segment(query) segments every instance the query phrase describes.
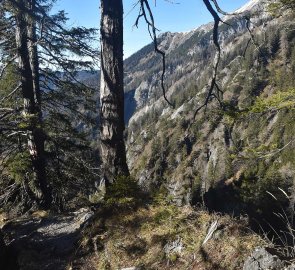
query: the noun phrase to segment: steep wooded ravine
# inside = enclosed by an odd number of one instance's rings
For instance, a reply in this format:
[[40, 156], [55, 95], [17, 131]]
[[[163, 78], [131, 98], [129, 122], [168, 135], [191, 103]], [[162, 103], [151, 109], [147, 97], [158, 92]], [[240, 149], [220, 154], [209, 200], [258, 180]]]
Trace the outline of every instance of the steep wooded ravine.
[[[267, 191], [281, 198], [282, 194], [277, 187], [288, 191], [293, 185], [295, 174], [294, 112], [295, 98], [294, 90], [295, 52], [295, 27], [293, 15], [287, 12], [278, 18], [272, 17], [264, 5], [259, 1], [250, 1], [247, 5], [239, 10], [241, 16], [227, 16], [223, 19], [228, 23], [220, 26], [220, 39], [222, 54], [217, 77], [218, 84], [223, 92], [223, 108], [213, 99], [206, 111], [200, 111], [194, 121], [193, 116], [195, 111], [203, 102], [211, 79], [215, 49], [212, 43], [212, 24], [205, 25], [186, 33], [164, 33], [159, 38], [160, 46], [166, 52], [167, 68], [165, 83], [168, 89], [168, 97], [175, 105], [174, 110], [164, 102], [160, 88], [161, 58], [153, 52], [151, 43], [125, 61], [126, 73], [125, 77], [128, 126], [128, 160], [132, 173], [144, 189], [152, 192], [165, 191], [171, 200], [179, 205], [204, 201], [212, 209], [237, 213], [251, 212], [255, 215], [266, 211], [270, 203], [275, 207]], [[250, 18], [250, 32], [248, 31], [245, 16]]]

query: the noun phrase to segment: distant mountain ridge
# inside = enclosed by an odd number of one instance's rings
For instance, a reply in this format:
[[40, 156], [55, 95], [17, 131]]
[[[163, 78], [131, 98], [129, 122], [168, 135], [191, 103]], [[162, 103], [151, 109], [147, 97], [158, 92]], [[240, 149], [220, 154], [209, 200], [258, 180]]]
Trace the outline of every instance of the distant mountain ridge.
[[[208, 23], [188, 32], [173, 33], [169, 32], [163, 33], [159, 36], [158, 41], [162, 50], [166, 53], [167, 69], [165, 83], [168, 90], [169, 96], [172, 96], [175, 89], [174, 85], [183, 78], [182, 74], [191, 74], [191, 76], [201, 76], [196, 73], [202, 73], [204, 65], [208, 65], [214, 58], [215, 49], [212, 45], [212, 33], [213, 23]], [[146, 110], [145, 105], [150, 104], [157, 100], [161, 100], [160, 76], [162, 69], [161, 57], [154, 53], [154, 48], [152, 42], [125, 60], [125, 82], [126, 102], [126, 111], [125, 120], [128, 121], [135, 112], [135, 118], [140, 109]], [[228, 49], [227, 43], [231, 42], [229, 37], [234, 35], [239, 35], [246, 32], [246, 22], [243, 16], [250, 11], [254, 13], [259, 10], [262, 10], [261, 1], [256, 0], [252, 0], [235, 12], [242, 13], [238, 16], [225, 16], [224, 20], [232, 26], [224, 25], [220, 25], [220, 41], [224, 51]]]

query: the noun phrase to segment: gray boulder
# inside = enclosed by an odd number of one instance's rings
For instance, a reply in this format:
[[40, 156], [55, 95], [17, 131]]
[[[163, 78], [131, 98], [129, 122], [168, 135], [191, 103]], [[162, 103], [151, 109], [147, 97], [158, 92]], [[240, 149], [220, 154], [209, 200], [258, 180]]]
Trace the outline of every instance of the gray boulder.
[[244, 270], [283, 270], [285, 265], [283, 261], [269, 249], [265, 248], [257, 248], [247, 259], [244, 264], [243, 269]]

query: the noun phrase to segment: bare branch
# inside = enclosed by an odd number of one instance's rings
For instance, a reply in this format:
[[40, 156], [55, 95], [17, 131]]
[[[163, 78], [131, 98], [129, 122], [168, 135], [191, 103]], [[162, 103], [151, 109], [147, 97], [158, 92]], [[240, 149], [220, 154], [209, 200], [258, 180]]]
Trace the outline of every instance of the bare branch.
[[140, 0], [140, 12], [136, 20], [135, 26], [138, 26], [139, 20], [142, 17], [144, 17], [146, 24], [147, 22], [149, 32], [154, 44], [154, 48], [156, 53], [160, 54], [162, 58], [162, 67], [161, 82], [161, 86], [163, 94], [163, 96], [166, 102], [172, 107], [174, 107], [173, 105], [168, 99], [166, 95], [166, 91], [164, 83], [165, 76], [166, 70], [166, 61], [165, 52], [159, 49], [157, 37], [156, 32], [159, 30], [155, 27], [155, 23], [152, 11], [151, 10], [148, 0]]
[[9, 98], [20, 89], [21, 85], [22, 84], [18, 84], [14, 90], [10, 92], [7, 96], [3, 97], [0, 101], [0, 103]]
[[[214, 9], [209, 1], [210, 0], [203, 0], [203, 1], [214, 20], [213, 35], [213, 42], [216, 48], [216, 53], [214, 63], [213, 73], [207, 95], [205, 100], [203, 104], [197, 108], [197, 109], [194, 114], [193, 119], [195, 119], [199, 111], [205, 107], [206, 108], [211, 98], [217, 98], [217, 99], [222, 107], [222, 103], [219, 94], [222, 93], [216, 81], [217, 79], [218, 68], [219, 66], [221, 54], [221, 49], [218, 38], [219, 38], [219, 25], [222, 20]], [[217, 94], [214, 93], [215, 88], [217, 90]], [[192, 122], [188, 128], [189, 130], [190, 126], [191, 128]]]
[[[255, 46], [258, 51], [260, 51], [260, 47], [262, 46], [259, 46], [256, 42], [253, 34], [250, 28], [251, 22], [250, 18], [247, 16], [244, 17], [246, 21], [246, 26], [247, 30], [250, 35], [250, 40], [254, 46]], [[248, 45], [247, 46], [248, 48]]]
[[218, 4], [217, 0], [210, 0], [214, 3], [214, 7], [215, 6], [217, 11], [221, 14], [223, 15], [232, 16], [240, 15], [243, 13], [239, 13], [235, 12], [231, 13], [226, 12], [220, 8], [219, 4]]
[[16, 55], [13, 57], [8, 61], [4, 64], [0, 72], [0, 79], [2, 78], [7, 67], [14, 61], [18, 58], [18, 55]]

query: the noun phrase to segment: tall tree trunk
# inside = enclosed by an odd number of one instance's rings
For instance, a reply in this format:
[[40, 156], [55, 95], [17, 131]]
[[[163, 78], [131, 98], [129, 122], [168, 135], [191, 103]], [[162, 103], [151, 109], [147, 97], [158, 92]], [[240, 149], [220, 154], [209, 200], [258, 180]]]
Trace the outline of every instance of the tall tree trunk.
[[33, 10], [34, 1], [18, 0], [17, 2], [18, 6], [16, 9], [16, 39], [19, 67], [21, 78], [21, 86], [24, 103], [23, 108], [23, 114], [27, 127], [28, 148], [32, 162], [34, 173], [30, 184], [30, 188], [32, 191], [38, 204], [48, 207], [51, 201], [51, 198], [48, 186], [46, 180], [45, 160], [44, 151], [44, 134], [42, 128], [42, 119], [40, 94], [38, 66], [38, 59], [36, 43], [36, 31], [33, 18], [24, 11], [27, 8]]
[[123, 5], [122, 0], [101, 0], [101, 75], [100, 98], [100, 129], [102, 168], [102, 172], [105, 180], [111, 184], [114, 180], [117, 175], [129, 175], [126, 159], [125, 145], [123, 135], [125, 126], [124, 121], [124, 98], [123, 75]]
[[[41, 100], [40, 82], [39, 67], [39, 62], [37, 46], [36, 26], [36, 22], [33, 17], [28, 14], [27, 18], [28, 22], [28, 27], [27, 25], [28, 33], [28, 48], [30, 60], [31, 72], [32, 72], [33, 86], [35, 98], [35, 103], [38, 110], [40, 121], [42, 121]], [[36, 9], [36, 0], [27, 0], [28, 10], [31, 11], [31, 15], [33, 15]]]
[[[34, 139], [37, 150], [37, 155], [33, 162], [35, 163], [34, 167], [37, 168], [37, 180], [44, 196], [44, 201], [46, 206], [49, 206], [51, 203], [51, 196], [50, 189], [47, 183], [46, 170], [45, 147], [44, 149], [45, 141], [45, 136], [43, 128], [42, 110], [41, 103], [40, 75], [39, 72], [39, 62], [36, 31], [36, 22], [32, 16], [28, 16], [28, 46], [33, 83], [33, 87], [37, 118], [39, 124], [34, 127], [33, 134]], [[28, 0], [28, 8], [31, 12], [31, 14], [34, 14], [36, 7], [36, 0]]]

